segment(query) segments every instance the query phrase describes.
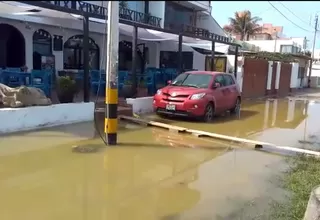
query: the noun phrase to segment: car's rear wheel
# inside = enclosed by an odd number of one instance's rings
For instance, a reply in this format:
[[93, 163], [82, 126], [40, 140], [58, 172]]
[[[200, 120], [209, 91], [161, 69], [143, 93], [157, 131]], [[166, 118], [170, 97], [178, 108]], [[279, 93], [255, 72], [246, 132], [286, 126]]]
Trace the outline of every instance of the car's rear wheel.
[[239, 112], [241, 107], [241, 101], [239, 97], [238, 97], [236, 101], [235, 105], [231, 110], [230, 108], [230, 113], [233, 114], [235, 114]]
[[205, 122], [211, 122], [213, 120], [214, 114], [214, 105], [212, 103], [208, 103], [205, 109], [204, 116], [203, 114], [202, 120]]

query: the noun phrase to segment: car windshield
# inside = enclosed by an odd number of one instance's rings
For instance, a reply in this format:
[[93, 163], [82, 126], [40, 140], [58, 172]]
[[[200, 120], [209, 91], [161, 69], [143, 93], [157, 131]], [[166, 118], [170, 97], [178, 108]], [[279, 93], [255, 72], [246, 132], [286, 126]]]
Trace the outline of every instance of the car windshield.
[[208, 88], [210, 82], [212, 78], [212, 75], [208, 74], [195, 74], [187, 73], [183, 73], [176, 77], [176, 79], [170, 84], [173, 86], [181, 86], [199, 88]]

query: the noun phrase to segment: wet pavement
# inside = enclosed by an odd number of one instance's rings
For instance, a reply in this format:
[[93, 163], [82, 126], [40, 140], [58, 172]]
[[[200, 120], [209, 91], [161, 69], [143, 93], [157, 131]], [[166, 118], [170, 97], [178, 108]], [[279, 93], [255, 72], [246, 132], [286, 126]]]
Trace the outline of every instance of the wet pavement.
[[[100, 220], [104, 219], [121, 220], [178, 220], [269, 219], [269, 203], [274, 200], [282, 200], [285, 194], [278, 185], [277, 178], [287, 167], [282, 156], [275, 155], [253, 150], [232, 143], [210, 140], [203, 140], [195, 137], [172, 133], [159, 129], [128, 124], [121, 124], [119, 134], [119, 147], [105, 147], [95, 131], [91, 122], [29, 132], [19, 133], [0, 137], [0, 219], [11, 220], [31, 219], [36, 220], [65, 220]], [[230, 135], [260, 139], [265, 141], [311, 146], [311, 144], [301, 144], [301, 141], [316, 140], [318, 136], [317, 119], [320, 105], [314, 102], [277, 100], [279, 101], [253, 102], [244, 103], [240, 117], [227, 115], [216, 118], [214, 122], [205, 124], [183, 120], [166, 119], [150, 116], [154, 119], [168, 122], [172, 124]], [[89, 153], [76, 152], [72, 150], [75, 145], [96, 150]]]

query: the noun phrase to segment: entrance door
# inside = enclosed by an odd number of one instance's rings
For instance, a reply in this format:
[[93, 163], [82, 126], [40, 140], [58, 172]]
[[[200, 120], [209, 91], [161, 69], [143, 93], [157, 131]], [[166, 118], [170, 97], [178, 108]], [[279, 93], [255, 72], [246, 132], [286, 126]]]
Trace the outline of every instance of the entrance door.
[[8, 24], [0, 24], [0, 67], [4, 68], [7, 67], [17, 67], [19, 68], [25, 65], [25, 40], [21, 32], [13, 26]]

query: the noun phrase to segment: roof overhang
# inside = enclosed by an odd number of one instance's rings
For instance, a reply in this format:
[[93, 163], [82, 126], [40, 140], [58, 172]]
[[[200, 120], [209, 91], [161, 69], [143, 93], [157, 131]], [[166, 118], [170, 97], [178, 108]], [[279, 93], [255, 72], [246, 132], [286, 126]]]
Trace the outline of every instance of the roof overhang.
[[[18, 20], [28, 22], [40, 23], [50, 25], [61, 26], [64, 28], [68, 28], [75, 29], [76, 25], [80, 31], [82, 29], [82, 25], [83, 13], [73, 9], [64, 8], [63, 10], [57, 10], [64, 7], [57, 7], [50, 4], [39, 1], [34, 4], [34, 0], [26, 4], [26, 2], [2, 1], [0, 4], [0, 16], [5, 18]], [[138, 39], [146, 41], [173, 41], [178, 42], [180, 32], [164, 29], [146, 24], [137, 24], [131, 21], [120, 19], [119, 29], [119, 33], [124, 35], [131, 36], [135, 25], [139, 26]], [[209, 51], [211, 51], [213, 40], [215, 43], [215, 52], [223, 53], [223, 54], [227, 53], [229, 46], [240, 46], [237, 44], [226, 42], [226, 38], [222, 36], [217, 36], [213, 39], [203, 35], [197, 36], [187, 31], [183, 33], [183, 45], [203, 49]], [[104, 34], [105, 26], [107, 23], [106, 18], [102, 19], [101, 15], [96, 15], [89, 18], [90, 22], [90, 31], [92, 30], [99, 33]], [[49, 24], [43, 21], [51, 21], [51, 23]], [[70, 23], [71, 26], [62, 26]], [[103, 1], [101, 7], [105, 7]]]
[[[107, 20], [107, 8], [104, 6], [94, 5], [87, 2], [81, 1], [18, 1], [20, 5], [22, 2], [24, 5], [28, 4], [40, 8], [54, 10], [63, 13], [71, 14], [90, 17], [90, 18], [99, 19], [103, 21]], [[157, 25], [158, 23], [156, 18], [150, 20], [154, 20], [153, 24], [148, 23], [144, 23], [144, 19], [139, 21], [130, 19], [126, 19], [119, 17], [119, 23], [124, 24], [131, 26], [135, 26], [139, 28], [147, 29], [170, 34], [178, 35], [182, 35], [186, 37], [194, 38], [198, 38], [201, 40], [212, 41], [229, 45], [238, 46], [240, 45], [234, 43], [230, 43], [228, 37], [218, 35], [208, 32], [203, 29], [189, 26], [181, 26], [181, 28], [171, 30], [162, 28]]]

